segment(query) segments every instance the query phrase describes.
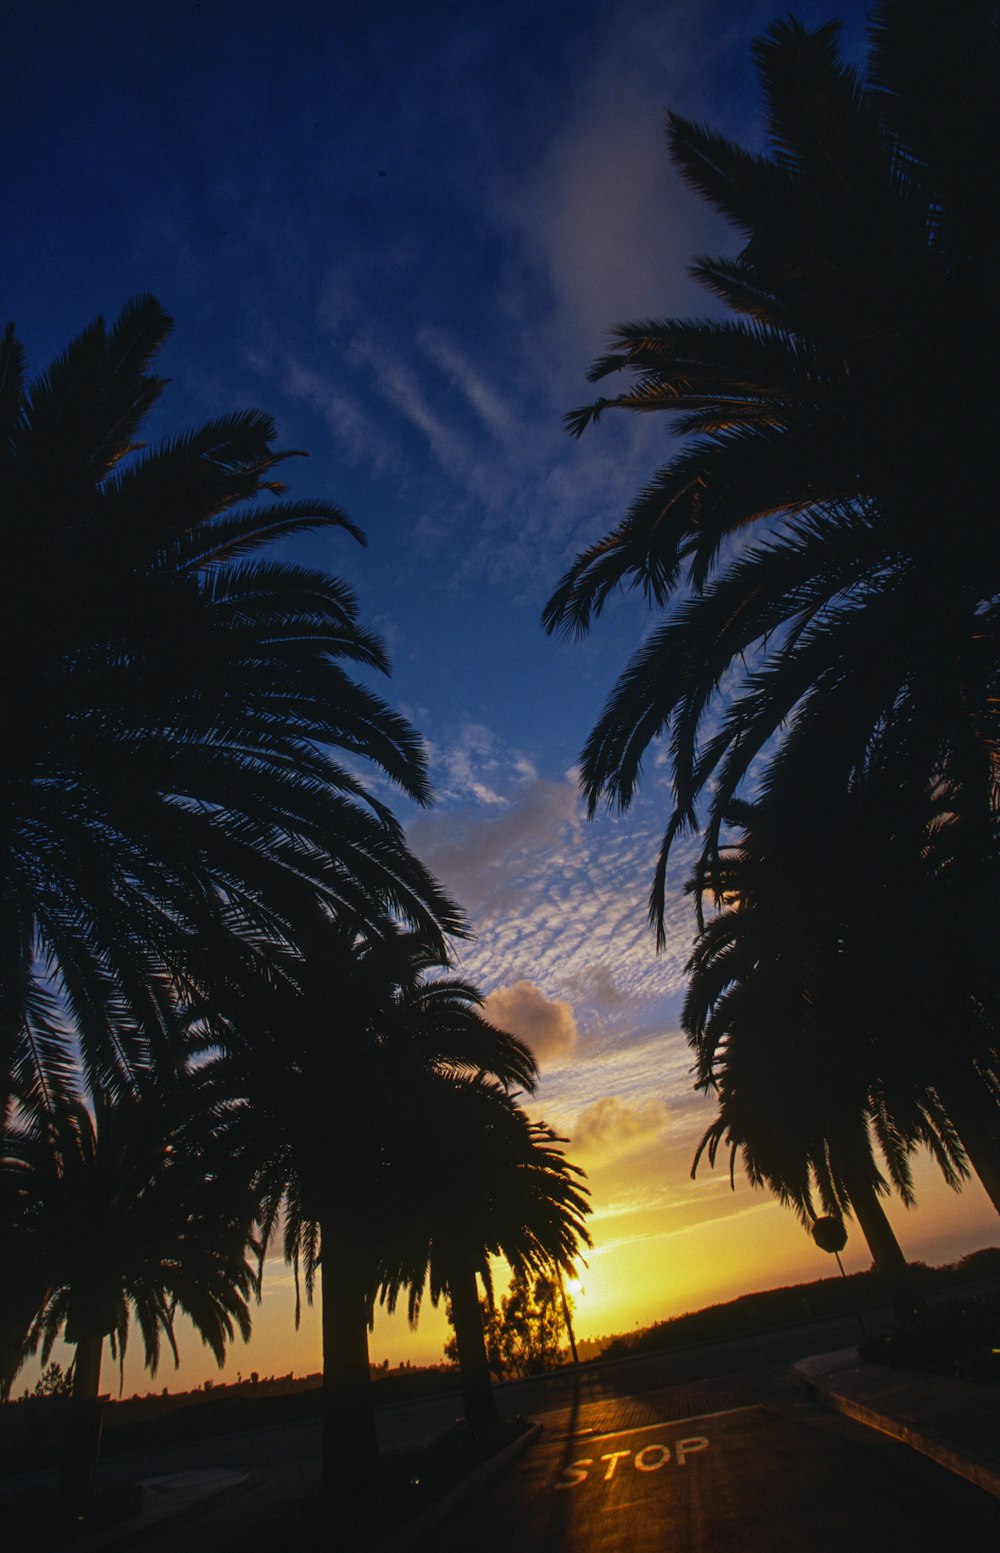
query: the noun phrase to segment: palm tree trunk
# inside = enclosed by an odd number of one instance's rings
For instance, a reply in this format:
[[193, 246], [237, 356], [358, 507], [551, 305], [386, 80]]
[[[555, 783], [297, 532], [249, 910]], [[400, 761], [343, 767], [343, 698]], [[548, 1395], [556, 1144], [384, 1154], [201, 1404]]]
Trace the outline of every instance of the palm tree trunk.
[[470, 1431], [477, 1437], [484, 1437], [496, 1430], [499, 1420], [487, 1359], [475, 1272], [462, 1269], [456, 1272], [448, 1282], [453, 1324], [460, 1366], [465, 1416]]
[[335, 1230], [332, 1221], [321, 1221], [321, 1301], [323, 1364], [323, 1407], [322, 1484], [325, 1492], [355, 1499], [370, 1489], [377, 1473], [378, 1449], [368, 1351], [368, 1296], [370, 1283], [366, 1261], [353, 1235]]
[[941, 1082], [935, 1081], [935, 1086], [946, 1111], [957, 1132], [971, 1164], [998, 1213], [1000, 1213], [1000, 1149], [997, 1138], [998, 1112], [983, 1082], [972, 1071], [969, 1075], [952, 1072]]
[[900, 1326], [910, 1326], [923, 1308], [923, 1301], [915, 1289], [913, 1276], [869, 1176], [862, 1168], [855, 1167], [841, 1173], [855, 1216], [868, 1244], [873, 1260]]
[[86, 1501], [93, 1496], [100, 1451], [102, 1423], [99, 1390], [104, 1335], [82, 1337], [76, 1344], [73, 1390], [61, 1472], [61, 1490], [74, 1502]]
[[555, 1270], [560, 1296], [563, 1315], [574, 1365], [579, 1365], [579, 1359], [569, 1304], [565, 1290], [561, 1269], [556, 1265]]

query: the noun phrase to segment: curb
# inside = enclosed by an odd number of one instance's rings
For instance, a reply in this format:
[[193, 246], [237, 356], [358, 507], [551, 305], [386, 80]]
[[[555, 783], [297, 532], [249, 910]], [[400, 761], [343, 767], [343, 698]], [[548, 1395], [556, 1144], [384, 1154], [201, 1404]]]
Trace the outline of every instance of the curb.
[[542, 1433], [542, 1424], [534, 1423], [522, 1434], [476, 1469], [466, 1478], [433, 1503], [429, 1505], [402, 1528], [374, 1547], [371, 1553], [403, 1553], [428, 1531], [432, 1530], [478, 1490], [534, 1444]]
[[930, 1430], [923, 1430], [837, 1391], [831, 1386], [804, 1373], [797, 1364], [791, 1372], [805, 1389], [845, 1416], [904, 1444], [995, 1497], [1000, 1498], [1000, 1471], [982, 1459], [960, 1450]]
[[[139, 1514], [118, 1524], [102, 1528], [71, 1544], [72, 1553], [97, 1553], [101, 1550], [116, 1550], [138, 1545], [182, 1526], [256, 1489], [269, 1486], [275, 1479], [272, 1473], [252, 1471], [233, 1475], [231, 1480], [204, 1494], [193, 1497], [184, 1505], [164, 1506], [159, 1514], [155, 1508], [141, 1510]], [[163, 1479], [150, 1479], [154, 1483]]]

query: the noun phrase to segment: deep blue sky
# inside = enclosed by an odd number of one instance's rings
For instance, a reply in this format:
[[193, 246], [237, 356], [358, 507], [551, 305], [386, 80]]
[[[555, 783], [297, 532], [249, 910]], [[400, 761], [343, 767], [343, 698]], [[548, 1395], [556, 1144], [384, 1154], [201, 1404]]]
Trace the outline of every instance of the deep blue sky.
[[395, 649], [397, 691], [435, 743], [452, 741], [465, 721], [481, 721], [557, 775], [574, 756], [619, 655], [616, 637], [569, 653], [536, 631], [539, 606], [580, 544], [610, 524], [653, 461], [663, 428], [609, 427], [579, 448], [563, 434], [560, 416], [587, 393], [582, 374], [609, 324], [627, 315], [701, 308], [683, 274], [693, 248], [717, 241], [711, 217], [671, 177], [662, 128], [667, 105], [758, 136], [749, 40], [772, 15], [771, 5], [636, 3], [272, 4], [178, 0], [33, 4], [12, 5], [3, 32], [5, 60], [2, 289], [4, 304], [39, 367], [96, 313], [112, 315], [129, 295], [152, 290], [178, 321], [163, 364], [174, 381], [157, 424], [164, 429], [247, 403], [275, 414], [281, 442], [310, 450], [310, 463], [290, 468], [295, 487], [338, 499], [367, 530], [372, 548], [364, 558], [335, 540], [322, 559], [351, 576]]
[[[621, 602], [583, 644], [546, 640], [538, 624], [541, 606], [577, 550], [614, 524], [668, 447], [661, 418], [607, 418], [576, 444], [562, 430], [562, 414], [588, 397], [584, 374], [614, 321], [710, 310], [686, 276], [695, 252], [736, 250], [737, 241], [672, 174], [665, 147], [668, 106], [760, 147], [764, 137], [749, 43], [785, 8], [756, 0], [507, 0], [507, 4], [224, 0], [8, 0], [0, 30], [5, 79], [0, 108], [0, 296], [38, 370], [98, 313], [111, 318], [129, 296], [152, 291], [177, 321], [161, 367], [172, 380], [150, 431], [156, 437], [237, 407], [260, 406], [276, 416], [279, 445], [310, 450], [310, 458], [285, 466], [294, 492], [338, 500], [369, 534], [367, 552], [338, 535], [307, 543], [305, 554], [356, 584], [365, 620], [385, 635], [395, 664], [389, 695], [426, 735], [440, 804], [410, 828], [415, 845], [467, 906], [480, 937], [462, 963], [536, 1045], [543, 1064], [539, 1109], [573, 1135], [600, 1213], [585, 1332], [716, 1297], [723, 1263], [730, 1285], [775, 1281], [795, 1263], [815, 1273], [815, 1255], [787, 1214], [717, 1180], [686, 1181], [693, 1143], [707, 1118], [690, 1094], [689, 1057], [676, 1023], [691, 926], [688, 903], [675, 900], [668, 952], [656, 961], [645, 927], [645, 900], [663, 817], [664, 768], [651, 758], [642, 802], [625, 821], [582, 822], [571, 767], [617, 671], [649, 622], [635, 598]], [[792, 8], [807, 23], [843, 16], [847, 53], [860, 55], [864, 6], [810, 1]], [[928, 1249], [920, 1215], [902, 1233], [910, 1253]], [[632, 1288], [635, 1309], [612, 1318], [613, 1294]], [[949, 1204], [948, 1232], [981, 1239]]]

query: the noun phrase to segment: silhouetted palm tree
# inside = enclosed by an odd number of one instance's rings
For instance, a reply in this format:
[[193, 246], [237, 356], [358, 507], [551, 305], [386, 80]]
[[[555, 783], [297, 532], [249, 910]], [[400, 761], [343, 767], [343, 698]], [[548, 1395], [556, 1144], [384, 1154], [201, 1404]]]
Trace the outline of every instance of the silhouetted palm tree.
[[49, 1112], [36, 1105], [20, 1109], [4, 1134], [1, 1167], [7, 1243], [18, 1277], [32, 1293], [8, 1304], [6, 1278], [0, 1299], [9, 1363], [2, 1380], [7, 1391], [21, 1362], [41, 1345], [44, 1364], [58, 1335], [74, 1346], [73, 1420], [64, 1469], [64, 1487], [76, 1496], [92, 1489], [99, 1442], [98, 1395], [105, 1338], [122, 1365], [133, 1318], [141, 1333], [147, 1367], [156, 1374], [164, 1338], [177, 1363], [174, 1314], [181, 1309], [222, 1366], [227, 1345], [237, 1332], [246, 1340], [251, 1330], [247, 1299], [255, 1287], [252, 1185], [229, 1146], [224, 1126], [198, 1105], [190, 1085], [170, 1094], [152, 1082], [130, 1096], [61, 1097]]
[[[795, 791], [789, 791], [780, 760], [766, 801], [781, 828], [785, 856], [795, 856], [800, 877], [811, 877], [818, 886], [798, 903], [801, 930], [813, 932], [821, 944], [835, 945], [834, 977], [826, 996], [841, 1029], [852, 1033], [844, 1041], [877, 1084], [880, 1112], [895, 1118], [895, 1131], [917, 1138], [921, 1112], [946, 1116], [974, 1170], [1000, 1212], [1000, 1055], [995, 944], [1000, 930], [1000, 830], [997, 815], [966, 804], [954, 783], [942, 777], [932, 791], [897, 780], [895, 751], [884, 764], [873, 748], [865, 772], [852, 783], [846, 798], [801, 812], [805, 786], [794, 773]], [[811, 793], [813, 803], [824, 787], [821, 774]]]
[[358, 1495], [371, 1479], [378, 1454], [369, 1373], [368, 1335], [385, 1227], [396, 1216], [386, 1163], [420, 1107], [428, 1074], [492, 1074], [501, 1084], [531, 1087], [536, 1069], [526, 1048], [482, 1017], [480, 996], [469, 984], [445, 974], [439, 948], [387, 924], [382, 939], [361, 939], [342, 921], [318, 929], [309, 940], [297, 995], [236, 1010], [228, 1030], [217, 1025], [210, 1035], [227, 1049], [230, 1092], [243, 1098], [248, 1151], [259, 1154], [262, 1234], [266, 1239], [280, 1224], [286, 1258], [303, 1272], [307, 1297], [312, 1298], [317, 1270], [321, 1276], [324, 1407], [323, 1479], [327, 1489]]
[[[889, 1187], [874, 1151], [877, 1142], [892, 1184], [907, 1204], [913, 1201], [909, 1157], [918, 1144], [930, 1148], [951, 1185], [958, 1186], [967, 1169], [952, 1119], [928, 1077], [927, 1064], [902, 1046], [908, 1036], [919, 1047], [922, 1029], [905, 1030], [898, 1023], [911, 1003], [898, 995], [907, 978], [928, 987], [935, 973], [886, 954], [886, 922], [876, 922], [888, 903], [854, 868], [860, 857], [847, 841], [851, 829], [826, 812], [826, 832], [794, 823], [803, 816], [770, 793], [758, 807], [737, 806], [731, 820], [743, 829], [740, 839], [724, 849], [710, 872], [697, 877], [696, 888], [712, 891], [719, 909], [702, 925], [688, 969], [691, 977], [682, 1023], [697, 1053], [697, 1085], [718, 1096], [719, 1112], [696, 1152], [695, 1167], [704, 1151], [713, 1164], [721, 1143], [742, 1157], [751, 1182], [767, 1185], [809, 1225], [816, 1219], [815, 1193], [823, 1214], [856, 1215], [900, 1319], [908, 1319], [915, 1304], [906, 1265], [878, 1199]], [[875, 990], [880, 977], [888, 991]]]
[[643, 491], [620, 527], [579, 556], [546, 608], [546, 625], [584, 633], [618, 586], [633, 587], [670, 612], [622, 674], [584, 750], [583, 779], [592, 811], [603, 797], [627, 809], [652, 740], [664, 737], [672, 760], [673, 805], [651, 897], [651, 916], [661, 932], [667, 858], [674, 838], [686, 827], [702, 829], [706, 859], [756, 758], [792, 727], [814, 732], [802, 760], [831, 759], [846, 778], [884, 719], [907, 709], [909, 756], [926, 782], [957, 763], [966, 803], [985, 808], [995, 791], [1000, 670], [1000, 545], [993, 509], [997, 481], [995, 360], [1000, 337], [996, 287], [1000, 218], [995, 192], [1000, 165], [1000, 8], [991, 0], [947, 10], [931, 0], [882, 0], [876, 6], [866, 78], [838, 60], [836, 23], [811, 32], [794, 20], [779, 22], [755, 45], [771, 142], [768, 154], [750, 152], [675, 114], [670, 117], [670, 150], [684, 177], [738, 229], [742, 246], [735, 258], [698, 259], [693, 273], [738, 318], [727, 321], [660, 319], [622, 326], [590, 376], [631, 373], [632, 386], [569, 417], [576, 434], [608, 407], [669, 412], [685, 444]]
[[480, 1074], [473, 1078], [433, 1071], [426, 1075], [394, 1136], [387, 1178], [395, 1218], [382, 1249], [381, 1295], [392, 1311], [402, 1290], [407, 1288], [409, 1321], [415, 1325], [426, 1288], [435, 1306], [443, 1295], [448, 1299], [461, 1370], [466, 1420], [474, 1433], [486, 1436], [498, 1423], [485, 1346], [477, 1283], [478, 1275], [492, 1304], [491, 1258], [503, 1257], [516, 1276], [572, 1269], [583, 1247], [591, 1244], [584, 1222], [590, 1211], [581, 1171], [567, 1161], [558, 1144], [564, 1141], [542, 1122], [533, 1122], [503, 1087]]
[[346, 673], [345, 664], [387, 669], [381, 644], [359, 624], [354, 596], [342, 582], [314, 570], [254, 556], [264, 543], [322, 526], [363, 537], [339, 509], [323, 501], [283, 501], [271, 419], [257, 411], [224, 416], [148, 451], [136, 437], [165, 384], [148, 369], [171, 324], [154, 300], [131, 302], [111, 329], [95, 321], [30, 388], [24, 385], [24, 355], [10, 327], [0, 343], [0, 525], [4, 532], [5, 671], [0, 705], [7, 746], [0, 793], [3, 835], [0, 910], [0, 1084], [30, 1096], [70, 1078], [76, 1042], [91, 1086], [116, 1093], [133, 1063], [136, 1030], [147, 1040], [177, 996], [178, 979], [210, 976], [219, 960], [257, 956], [262, 944], [294, 942], [296, 920], [317, 901], [361, 920], [391, 911], [429, 936], [460, 927], [457, 912], [409, 852], [390, 812], [335, 758], [337, 750], [373, 762], [417, 802], [428, 799], [423, 753], [411, 725]]

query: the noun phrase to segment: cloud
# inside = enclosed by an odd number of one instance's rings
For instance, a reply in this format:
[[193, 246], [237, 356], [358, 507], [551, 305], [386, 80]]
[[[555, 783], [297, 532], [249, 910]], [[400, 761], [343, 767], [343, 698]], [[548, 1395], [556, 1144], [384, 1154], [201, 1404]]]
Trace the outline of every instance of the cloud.
[[484, 1010], [491, 1022], [517, 1036], [527, 1044], [541, 1068], [567, 1061], [572, 1055], [578, 1039], [578, 1030], [571, 1005], [563, 999], [550, 999], [537, 987], [527, 980], [519, 980], [511, 986], [498, 988], [487, 997]]
[[494, 384], [490, 383], [461, 350], [441, 330], [424, 327], [417, 340], [429, 357], [460, 392], [475, 411], [484, 426], [498, 441], [509, 443], [518, 430], [514, 414], [498, 393]]
[[626, 822], [600, 812], [588, 825], [573, 778], [554, 783], [531, 774], [515, 777], [513, 764], [497, 749], [497, 770], [475, 769], [474, 780], [489, 790], [470, 801], [415, 818], [407, 832], [411, 847], [466, 910], [478, 940], [460, 950], [462, 971], [487, 991], [524, 979], [570, 1001], [587, 1032], [588, 1051], [674, 1029], [693, 928], [691, 903], [678, 891], [671, 896], [667, 920], [668, 948], [658, 955], [647, 922], [648, 883], [659, 844], [662, 820], [655, 794], [640, 796]]
[[534, 766], [522, 755], [504, 747], [489, 728], [479, 723], [470, 722], [463, 725], [448, 744], [428, 742], [427, 753], [435, 790], [441, 800], [472, 799], [478, 804], [491, 808], [506, 808], [511, 800], [499, 788], [522, 785], [535, 777]]
[[399, 456], [386, 439], [384, 432], [358, 405], [356, 396], [349, 396], [324, 374], [288, 356], [285, 362], [285, 374], [281, 387], [293, 398], [303, 400], [322, 416], [335, 437], [339, 448], [352, 463], [364, 464], [377, 474], [386, 474], [400, 463]]
[[614, 1096], [605, 1096], [588, 1105], [580, 1114], [572, 1130], [573, 1149], [593, 1161], [608, 1161], [636, 1151], [662, 1138], [668, 1127], [669, 1114], [664, 1101], [651, 1097], [636, 1104], [629, 1104]]
[[734, 247], [733, 234], [683, 184], [671, 165], [663, 132], [667, 106], [702, 110], [706, 58], [727, 46], [725, 26], [708, 35], [702, 8], [671, 8], [666, 26], [661, 6], [641, 6], [618, 15], [588, 71], [582, 72], [568, 111], [537, 162], [535, 177], [497, 184], [495, 214], [521, 236], [526, 256], [547, 279], [552, 301], [551, 321], [579, 361], [598, 353], [612, 323], [628, 318], [713, 310], [707, 292], [694, 288], [687, 271], [693, 252]]
[[462, 481], [467, 471], [476, 467], [476, 461], [469, 446], [461, 434], [429, 405], [427, 388], [417, 372], [402, 361], [398, 351], [392, 352], [368, 336], [357, 335], [352, 342], [348, 354], [353, 365], [369, 373], [371, 387], [398, 412], [424, 437], [433, 456], [449, 477]]
[[[510, 767], [502, 772], [500, 757], [491, 755], [488, 770], [472, 758], [477, 755], [476, 739], [468, 739], [447, 754], [443, 762], [455, 778], [456, 786], [477, 801], [417, 818], [407, 831], [412, 847], [473, 916], [479, 929], [525, 910], [541, 889], [546, 868], [560, 860], [579, 824], [579, 801], [574, 786], [525, 775], [512, 785]], [[455, 796], [454, 787], [446, 796]]]
[[619, 986], [612, 966], [602, 964], [586, 967], [571, 978], [570, 986], [603, 1014], [616, 1014], [634, 1005], [636, 1001], [634, 993], [626, 993]]

